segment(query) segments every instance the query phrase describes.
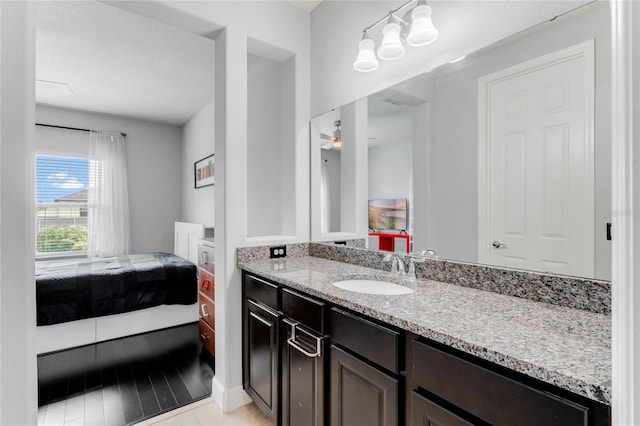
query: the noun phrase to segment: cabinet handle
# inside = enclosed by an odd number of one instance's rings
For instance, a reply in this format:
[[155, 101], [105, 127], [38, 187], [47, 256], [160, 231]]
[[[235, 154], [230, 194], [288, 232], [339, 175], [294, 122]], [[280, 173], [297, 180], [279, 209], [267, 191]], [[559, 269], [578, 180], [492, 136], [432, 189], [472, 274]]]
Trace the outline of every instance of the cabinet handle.
[[292, 335], [287, 341], [287, 343], [305, 355], [312, 358], [319, 357], [321, 356], [321, 338], [315, 336], [309, 335], [316, 340], [316, 350], [314, 354], [306, 350], [302, 347], [295, 341], [297, 326], [299, 324], [291, 324], [291, 331]]
[[205, 333], [201, 333], [200, 336], [201, 339], [204, 340], [209, 340], [209, 336]]
[[208, 317], [209, 315], [207, 311], [206, 304], [202, 304], [201, 307], [202, 316], [204, 317]]
[[205, 279], [205, 281], [204, 279], [201, 285], [201, 288], [205, 290], [209, 290], [210, 286], [211, 286], [211, 282], [209, 280]]

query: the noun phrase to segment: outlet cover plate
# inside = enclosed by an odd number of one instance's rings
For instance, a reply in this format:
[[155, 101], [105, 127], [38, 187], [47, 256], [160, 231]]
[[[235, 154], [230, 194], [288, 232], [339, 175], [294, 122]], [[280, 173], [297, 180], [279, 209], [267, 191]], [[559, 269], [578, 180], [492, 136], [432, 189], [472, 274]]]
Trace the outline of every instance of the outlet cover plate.
[[286, 257], [286, 246], [282, 245], [283, 246], [273, 246], [269, 248], [270, 250], [270, 258], [279, 258]]

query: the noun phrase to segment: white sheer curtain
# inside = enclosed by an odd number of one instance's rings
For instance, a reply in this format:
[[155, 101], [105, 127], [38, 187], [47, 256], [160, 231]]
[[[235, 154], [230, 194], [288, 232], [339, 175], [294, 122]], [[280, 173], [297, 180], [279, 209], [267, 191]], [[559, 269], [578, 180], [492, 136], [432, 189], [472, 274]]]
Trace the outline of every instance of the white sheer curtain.
[[103, 257], [130, 253], [130, 225], [128, 195], [125, 148], [124, 138], [119, 132], [91, 131], [90, 135], [89, 166], [88, 217], [88, 256], [93, 257]]
[[326, 160], [323, 159], [321, 165], [321, 181], [320, 185], [321, 211], [321, 233], [325, 233], [329, 232], [330, 228], [330, 203], [329, 180], [328, 168]]

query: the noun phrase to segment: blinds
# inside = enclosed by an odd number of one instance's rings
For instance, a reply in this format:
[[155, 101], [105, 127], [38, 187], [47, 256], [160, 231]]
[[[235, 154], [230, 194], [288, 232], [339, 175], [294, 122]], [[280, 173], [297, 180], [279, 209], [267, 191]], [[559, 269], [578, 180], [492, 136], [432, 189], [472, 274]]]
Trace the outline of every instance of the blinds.
[[36, 253], [50, 253], [87, 251], [87, 201], [89, 166], [89, 161], [85, 158], [79, 158], [48, 156], [36, 156], [36, 163]]

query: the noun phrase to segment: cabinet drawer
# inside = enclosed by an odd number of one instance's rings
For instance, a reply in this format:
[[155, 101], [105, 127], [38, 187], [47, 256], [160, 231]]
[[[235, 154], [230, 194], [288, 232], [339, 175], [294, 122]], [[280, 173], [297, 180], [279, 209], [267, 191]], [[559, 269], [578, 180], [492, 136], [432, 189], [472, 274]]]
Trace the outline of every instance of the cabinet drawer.
[[277, 285], [268, 282], [252, 275], [246, 274], [244, 282], [245, 297], [249, 298], [262, 303], [276, 310], [279, 310], [278, 301], [278, 289]]
[[200, 319], [205, 321], [211, 328], [215, 330], [215, 304], [206, 298], [200, 295], [199, 300], [199, 313]]
[[494, 425], [579, 425], [583, 426], [588, 424], [588, 409], [572, 402], [546, 392], [540, 391], [520, 382], [516, 381], [420, 342], [413, 341], [413, 364], [412, 375], [414, 386], [419, 386], [467, 412]]
[[215, 248], [207, 246], [203, 244], [198, 244], [198, 266], [212, 274], [216, 273], [215, 272], [215, 264], [214, 260], [215, 252]]
[[398, 352], [400, 337], [399, 333], [364, 319], [340, 310], [332, 308], [330, 315], [330, 333], [333, 341], [363, 356], [373, 362], [394, 373], [399, 373], [399, 357]]
[[199, 331], [200, 335], [199, 337], [201, 342], [206, 350], [213, 356], [215, 356], [215, 331], [205, 322], [201, 319], [199, 322]]
[[282, 289], [282, 312], [288, 317], [303, 325], [321, 335], [324, 335], [324, 317], [325, 303], [317, 301], [287, 289]]
[[199, 268], [199, 291], [206, 295], [210, 300], [215, 300], [215, 279], [214, 275], [207, 272]]

